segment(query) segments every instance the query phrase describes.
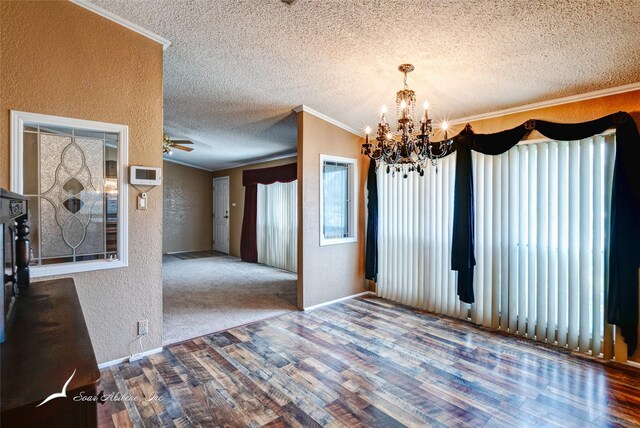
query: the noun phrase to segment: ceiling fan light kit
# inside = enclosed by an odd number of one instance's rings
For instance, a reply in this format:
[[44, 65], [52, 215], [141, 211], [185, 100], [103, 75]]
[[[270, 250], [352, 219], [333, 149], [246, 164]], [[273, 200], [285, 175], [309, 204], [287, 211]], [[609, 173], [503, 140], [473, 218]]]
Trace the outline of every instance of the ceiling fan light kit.
[[171, 140], [167, 134], [163, 132], [163, 154], [169, 155], [173, 155], [173, 149], [176, 149], [188, 152], [190, 152], [194, 149], [190, 147], [185, 147], [185, 145], [193, 144], [193, 142], [186, 140]]

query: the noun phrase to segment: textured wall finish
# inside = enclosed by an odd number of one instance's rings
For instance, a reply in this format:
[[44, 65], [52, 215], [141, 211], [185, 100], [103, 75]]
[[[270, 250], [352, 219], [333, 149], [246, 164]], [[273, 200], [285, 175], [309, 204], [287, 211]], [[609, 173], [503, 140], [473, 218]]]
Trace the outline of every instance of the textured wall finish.
[[[0, 114], [0, 187], [9, 187], [9, 109], [129, 125], [129, 164], [161, 167], [162, 113], [162, 46], [138, 34], [69, 2], [4, 2], [0, 3], [0, 49], [2, 56], [0, 67]], [[136, 190], [129, 187], [129, 267], [73, 274], [95, 352], [99, 363], [137, 353], [136, 321], [149, 319], [150, 334], [142, 341], [146, 350], [162, 346], [162, 280], [161, 276], [162, 222], [162, 188], [150, 192], [148, 211], [136, 211]]]
[[[364, 276], [365, 218], [365, 205], [364, 200], [368, 163], [366, 158], [360, 154], [362, 139], [336, 126], [305, 112], [299, 112], [298, 117], [298, 196], [300, 206], [298, 242], [298, 304], [299, 308], [309, 307], [358, 293], [367, 291]], [[325, 154], [353, 158], [357, 159], [358, 193], [358, 207], [357, 242], [323, 246], [319, 246], [320, 218], [320, 154]]]
[[230, 232], [229, 237], [230, 243], [229, 247], [230, 255], [240, 257], [240, 246], [244, 205], [244, 187], [242, 184], [242, 172], [247, 169], [253, 169], [266, 168], [295, 163], [297, 158], [295, 156], [267, 162], [257, 163], [250, 165], [214, 172], [212, 177], [219, 177], [230, 176], [230, 188], [229, 192], [230, 212], [229, 217]]
[[[295, 149], [295, 118], [288, 116], [292, 107], [303, 104], [358, 129], [375, 124], [377, 110], [384, 102], [391, 106], [403, 80], [396, 66], [409, 61], [417, 67], [409, 78], [410, 87], [418, 92], [419, 104], [428, 96], [435, 119], [452, 119], [631, 83], [640, 82], [640, 9], [638, 0], [589, 1], [581, 0], [496, 0], [408, 0], [300, 0], [292, 8], [279, 0], [228, 0], [202, 1], [148, 0], [144, 1], [90, 0], [100, 6], [173, 41], [165, 56], [165, 125], [172, 136], [194, 139], [200, 165], [216, 169], [233, 162]], [[179, 153], [177, 159], [187, 161], [189, 155]]]
[[185, 251], [212, 250], [212, 172], [164, 161], [163, 166], [163, 254]]

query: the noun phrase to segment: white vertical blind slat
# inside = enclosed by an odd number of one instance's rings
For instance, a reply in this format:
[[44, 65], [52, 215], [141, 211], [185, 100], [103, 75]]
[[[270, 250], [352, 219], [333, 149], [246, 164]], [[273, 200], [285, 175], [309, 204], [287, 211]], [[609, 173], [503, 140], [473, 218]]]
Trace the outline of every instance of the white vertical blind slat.
[[499, 221], [501, 222], [500, 253], [501, 266], [500, 267], [500, 304], [499, 308], [500, 318], [500, 322], [499, 327], [506, 331], [509, 327], [509, 266], [511, 262], [510, 257], [510, 249], [509, 245], [504, 245], [510, 243], [510, 233], [511, 229], [510, 222], [511, 220], [509, 206], [509, 172], [510, 174], [509, 153], [501, 155], [501, 172], [500, 215]]
[[436, 215], [433, 217], [436, 224], [436, 230], [434, 247], [436, 276], [436, 302], [435, 311], [438, 313], [442, 313], [442, 274], [443, 270], [448, 268], [446, 266], [442, 266], [442, 254], [440, 246], [443, 238], [442, 223], [443, 219], [442, 212], [442, 185], [441, 174], [435, 173], [436, 193], [435, 197], [436, 201]]
[[558, 174], [558, 143], [554, 141], [550, 141], [548, 149], [548, 177], [547, 208], [547, 219], [548, 223], [547, 236], [547, 264], [548, 268], [547, 311], [547, 338], [552, 341], [556, 340], [556, 334], [555, 332], [558, 321], [558, 254], [559, 232], [558, 228], [559, 210], [560, 204], [558, 198], [559, 189]]
[[520, 178], [519, 195], [519, 205], [518, 210], [520, 218], [519, 236], [518, 243], [519, 270], [518, 277], [518, 325], [517, 330], [520, 335], [526, 335], [527, 293], [527, 281], [528, 259], [527, 254], [529, 218], [528, 195], [528, 152], [524, 146], [516, 147], [519, 152], [519, 174]]
[[508, 305], [509, 321], [508, 327], [510, 332], [514, 333], [517, 331], [518, 295], [519, 281], [518, 283], [519, 267], [518, 244], [518, 236], [520, 228], [519, 203], [519, 187], [520, 189], [519, 178], [518, 160], [519, 152], [517, 147], [508, 152], [509, 162], [509, 203], [510, 207], [509, 214], [509, 239], [507, 247], [509, 248], [509, 271], [508, 275], [509, 293]]
[[568, 169], [569, 161], [569, 142], [558, 142], [558, 256], [558, 304], [557, 335], [556, 340], [560, 346], [564, 346], [568, 343], [569, 301], [569, 293], [568, 289], [569, 283], [569, 173]]
[[527, 333], [528, 337], [534, 337], [535, 333], [536, 317], [536, 297], [537, 253], [536, 249], [537, 243], [537, 165], [537, 145], [528, 145], [529, 153], [529, 166], [528, 171], [529, 187], [528, 191], [529, 201], [528, 250], [528, 266], [527, 289]]
[[591, 157], [592, 139], [580, 141], [580, 199], [579, 232], [580, 236], [579, 259], [579, 340], [578, 346], [581, 352], [586, 352], [589, 347], [589, 342], [591, 331], [590, 325], [592, 294], [591, 261], [591, 238], [591, 212], [590, 208], [591, 202], [591, 180], [592, 176]]
[[547, 312], [548, 298], [547, 294], [548, 282], [547, 274], [548, 250], [548, 236], [547, 205], [548, 185], [547, 181], [548, 175], [548, 161], [547, 157], [548, 149], [548, 144], [539, 144], [537, 147], [537, 167], [535, 171], [537, 178], [536, 189], [537, 187], [537, 224], [538, 238], [536, 259], [537, 263], [536, 280], [535, 286], [536, 290], [536, 299], [535, 303], [536, 309], [536, 339], [540, 341], [546, 340], [547, 336]]
[[496, 329], [499, 327], [500, 306], [501, 292], [501, 266], [502, 262], [501, 255], [501, 251], [502, 225], [503, 221], [501, 204], [502, 200], [502, 182], [501, 178], [502, 156], [484, 156], [492, 162], [493, 166], [493, 174], [492, 178], [493, 186], [492, 205], [491, 226], [493, 231], [492, 242], [492, 265], [491, 300], [490, 327]]
[[604, 195], [603, 191], [604, 183], [604, 160], [603, 137], [598, 136], [594, 138], [593, 153], [593, 187], [592, 192], [593, 202], [592, 207], [593, 229], [593, 269], [591, 273], [593, 280], [593, 300], [592, 315], [593, 319], [591, 336], [592, 340], [591, 348], [594, 355], [600, 354], [602, 333], [603, 333], [603, 290], [604, 258], [603, 236], [604, 232]]
[[480, 161], [478, 153], [473, 153], [472, 157], [475, 175], [473, 179], [474, 183], [478, 183], [475, 189], [477, 196], [474, 201], [476, 217], [475, 223], [476, 262], [477, 262], [474, 275], [475, 303], [471, 305], [471, 317], [472, 321], [478, 324], [483, 324], [484, 292], [483, 282], [485, 268], [484, 264], [484, 260], [486, 253], [484, 249], [485, 242], [484, 237], [484, 218], [481, 213], [484, 213], [484, 203], [486, 199], [485, 192], [487, 190], [484, 185], [484, 163]]
[[580, 146], [579, 141], [570, 141], [569, 144], [569, 216], [569, 238], [568, 242], [569, 248], [568, 302], [569, 304], [568, 345], [572, 350], [578, 347], [579, 326], [580, 284], [579, 254], [580, 244], [580, 223], [579, 219], [580, 211]]

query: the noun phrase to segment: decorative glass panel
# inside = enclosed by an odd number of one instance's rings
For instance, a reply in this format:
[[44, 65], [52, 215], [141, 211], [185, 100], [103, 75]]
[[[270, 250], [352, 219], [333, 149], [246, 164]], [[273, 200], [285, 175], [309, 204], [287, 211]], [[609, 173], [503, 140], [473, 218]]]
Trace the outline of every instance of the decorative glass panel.
[[24, 172], [24, 183], [32, 183], [23, 190], [30, 199], [32, 236], [37, 237], [33, 242], [32, 263], [38, 265], [118, 258], [118, 192], [117, 169], [118, 134], [84, 129], [65, 128], [40, 124], [29, 124], [25, 126], [24, 141], [29, 141], [30, 149], [25, 151]]

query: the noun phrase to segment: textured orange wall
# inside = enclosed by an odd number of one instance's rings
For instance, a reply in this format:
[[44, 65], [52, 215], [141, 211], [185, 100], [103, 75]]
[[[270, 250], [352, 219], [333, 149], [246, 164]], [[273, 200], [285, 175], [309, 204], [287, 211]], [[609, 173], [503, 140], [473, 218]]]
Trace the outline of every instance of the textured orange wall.
[[163, 166], [163, 254], [178, 252], [212, 250], [212, 172], [171, 162], [164, 160]]
[[[257, 163], [250, 165], [218, 171], [212, 174], [213, 177], [220, 177], [229, 176], [229, 203], [230, 201], [229, 225], [230, 229], [229, 234], [229, 244], [230, 255], [240, 258], [240, 248], [242, 225], [244, 206], [244, 187], [242, 184], [242, 174], [244, 170], [253, 169], [266, 168], [289, 164], [296, 162], [296, 156], [292, 157], [264, 162]], [[234, 202], [237, 205], [233, 206]]]
[[[9, 111], [14, 110], [129, 125], [129, 164], [162, 167], [162, 85], [163, 53], [161, 45], [67, 1], [32, 2], [22, 1], [1, 1], [0, 6], [0, 187], [9, 187]], [[149, 210], [136, 211], [136, 190], [129, 188], [129, 267], [69, 275], [75, 279], [81, 303], [98, 361], [103, 362], [129, 355], [136, 339], [136, 320], [149, 319], [151, 332], [143, 341], [146, 350], [160, 347], [162, 343], [162, 188], [150, 191]]]
[[[365, 193], [368, 162], [360, 153], [362, 138], [308, 113], [298, 112], [298, 191], [300, 208], [299, 219], [298, 272], [298, 305], [301, 309], [369, 290], [364, 278], [365, 218]], [[325, 154], [353, 158], [358, 160], [358, 242], [324, 246], [319, 246], [320, 220], [320, 154]]]
[[[636, 123], [640, 128], [640, 90], [592, 99], [518, 113], [482, 120], [471, 122], [474, 132], [479, 133], [491, 133], [514, 127], [530, 119], [538, 119], [564, 123], [582, 122], [595, 119], [620, 111], [626, 111], [632, 115]], [[624, 360], [626, 356], [626, 346], [618, 332], [616, 339], [615, 355], [617, 360]], [[635, 361], [640, 361], [640, 348], [631, 359]], [[542, 136], [536, 132], [531, 134], [530, 138], [538, 138]], [[457, 133], [465, 124], [460, 124], [453, 129]]]
[[[591, 120], [619, 111], [625, 111], [632, 114], [636, 122], [640, 124], [640, 90], [603, 97], [539, 109], [471, 122], [475, 133], [491, 133], [514, 127], [530, 119], [537, 119], [567, 123], [580, 122]], [[456, 132], [463, 128], [464, 124], [455, 126]]]

